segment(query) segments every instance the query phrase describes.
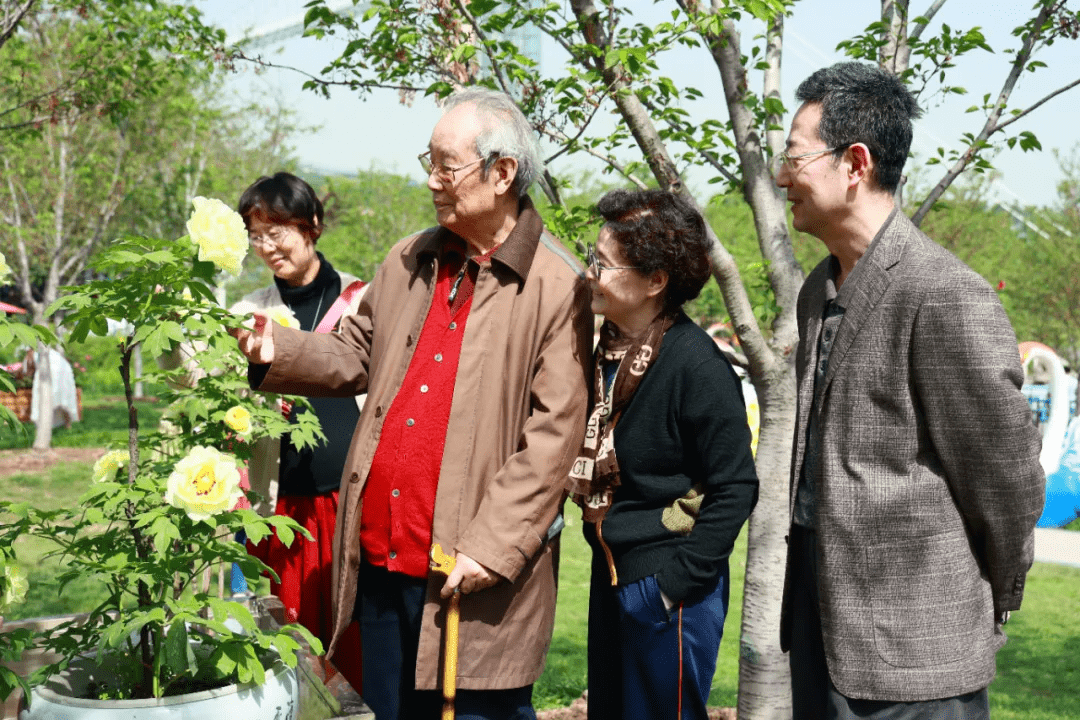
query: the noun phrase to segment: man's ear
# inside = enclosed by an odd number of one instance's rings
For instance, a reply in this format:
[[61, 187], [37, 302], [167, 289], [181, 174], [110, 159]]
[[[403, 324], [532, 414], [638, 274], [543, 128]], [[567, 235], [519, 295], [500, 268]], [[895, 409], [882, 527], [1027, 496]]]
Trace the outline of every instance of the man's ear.
[[494, 175], [496, 192], [499, 194], [509, 193], [516, 177], [518, 166], [518, 162], [516, 158], [500, 156], [495, 162], [489, 172]]
[[864, 180], [868, 180], [871, 176], [874, 162], [868, 147], [862, 143], [855, 143], [848, 147], [848, 151], [850, 158], [849, 181], [849, 187], [853, 187]]

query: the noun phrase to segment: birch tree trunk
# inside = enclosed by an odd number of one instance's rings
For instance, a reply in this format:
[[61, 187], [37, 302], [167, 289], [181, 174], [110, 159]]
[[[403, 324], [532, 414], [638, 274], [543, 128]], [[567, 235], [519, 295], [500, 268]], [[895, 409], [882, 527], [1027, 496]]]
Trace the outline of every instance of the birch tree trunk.
[[53, 410], [51, 374], [51, 355], [49, 347], [39, 340], [35, 362], [36, 371], [33, 384], [32, 397], [33, 410], [36, 417], [35, 436], [32, 446], [34, 450], [48, 450], [51, 446]]

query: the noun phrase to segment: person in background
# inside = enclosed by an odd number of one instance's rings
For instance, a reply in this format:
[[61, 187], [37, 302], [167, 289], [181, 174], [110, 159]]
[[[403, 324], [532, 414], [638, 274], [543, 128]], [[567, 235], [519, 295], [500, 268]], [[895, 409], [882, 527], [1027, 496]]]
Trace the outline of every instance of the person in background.
[[[314, 447], [297, 448], [287, 435], [261, 443], [248, 466], [251, 486], [265, 497], [276, 498], [274, 513], [292, 517], [313, 535], [310, 541], [298, 535], [288, 548], [274, 535], [250, 549], [278, 574], [281, 580], [271, 580], [271, 590], [283, 603], [287, 622], [299, 622], [327, 645], [332, 637], [332, 558], [340, 482], [349, 445], [365, 399], [362, 394], [354, 397], [309, 399], [326, 438]], [[338, 270], [315, 248], [323, 229], [324, 207], [311, 186], [302, 179], [286, 171], [258, 178], [242, 195], [237, 206], [248, 230], [251, 248], [274, 274], [273, 284], [250, 293], [231, 309], [238, 313], [285, 306], [303, 331], [326, 333], [337, 331], [342, 318], [356, 313], [367, 285], [352, 275]], [[337, 654], [334, 664], [357, 690], [362, 686], [361, 658], [356, 650]], [[284, 404], [281, 410], [293, 421], [300, 409]], [[350, 631], [354, 636], [359, 632], [354, 624]]]
[[[348, 644], [340, 634], [355, 615], [360, 619], [364, 664], [363, 696], [380, 720], [436, 718], [439, 713], [445, 600], [461, 593], [456, 712], [458, 718], [533, 719], [532, 685], [541, 674], [554, 623], [558, 537], [566, 476], [584, 431], [592, 323], [583, 271], [568, 250], [549, 234], [526, 191], [543, 170], [533, 129], [509, 96], [480, 87], [452, 94], [420, 160], [427, 173], [438, 225], [405, 238], [389, 251], [356, 315], [344, 319], [341, 334], [320, 335], [282, 327], [256, 314], [255, 330], [235, 333], [251, 365], [250, 378], [255, 389], [319, 396], [368, 395], [344, 470], [335, 549], [335, 634], [330, 653]], [[456, 562], [449, 576], [430, 571], [429, 552], [435, 543]]]
[[1033, 531], [1044, 501], [1044, 475], [1039, 463], [1040, 439], [1021, 389], [1023, 376], [1015, 336], [995, 291], [977, 274], [917, 229], [894, 201], [912, 139], [912, 122], [921, 111], [899, 78], [874, 65], [846, 61], [815, 72], [795, 92], [801, 104], [775, 168], [777, 185], [787, 192], [794, 228], [817, 236], [831, 253], [809, 275], [798, 297], [797, 412], [791, 480], [791, 526], [781, 624], [781, 646], [790, 653], [794, 718], [989, 718], [987, 688], [995, 673], [995, 655], [1006, 640], [1001, 628], [1021, 603], [1026, 575], [1033, 561]]
[[573, 496], [583, 509], [586, 536], [593, 550], [588, 637], [588, 715], [591, 720], [690, 718], [704, 720], [728, 604], [729, 586], [728, 559], [740, 530], [756, 503], [758, 485], [741, 385], [735, 371], [711, 338], [681, 311], [683, 303], [697, 296], [710, 275], [709, 244], [701, 215], [683, 199], [666, 191], [612, 191], [596, 205], [605, 222], [587, 259], [593, 312], [605, 317], [594, 362], [594, 404], [581, 453], [570, 474]]

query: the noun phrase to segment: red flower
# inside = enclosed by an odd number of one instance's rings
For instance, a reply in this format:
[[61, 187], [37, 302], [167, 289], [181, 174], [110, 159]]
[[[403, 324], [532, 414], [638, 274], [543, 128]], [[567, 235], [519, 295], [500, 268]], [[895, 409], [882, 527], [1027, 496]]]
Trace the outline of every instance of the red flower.
[[1004, 280], [1000, 280], [997, 286], [997, 290], [1000, 291], [1004, 290], [1006, 285]]

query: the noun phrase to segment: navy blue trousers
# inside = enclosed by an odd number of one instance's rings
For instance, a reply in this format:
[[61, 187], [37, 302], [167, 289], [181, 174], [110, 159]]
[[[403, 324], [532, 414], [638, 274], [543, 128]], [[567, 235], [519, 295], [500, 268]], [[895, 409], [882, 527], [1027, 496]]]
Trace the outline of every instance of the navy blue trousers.
[[[591, 578], [588, 641], [588, 720], [704, 720], [728, 606], [729, 574], [726, 562], [714, 585], [704, 597], [682, 607], [665, 608], [655, 576], [650, 576], [624, 586], [612, 587], [603, 553], [594, 553]], [[680, 683], [680, 639], [682, 660]], [[679, 716], [680, 695], [682, 712]]]
[[[415, 690], [415, 672], [420, 631], [427, 581], [362, 563], [359, 574], [357, 599], [354, 614], [360, 624], [363, 662], [363, 698], [379, 720], [439, 720], [442, 706], [442, 692]], [[532, 690], [530, 686], [507, 690], [456, 690], [455, 717], [459, 720], [537, 720], [531, 701]]]

